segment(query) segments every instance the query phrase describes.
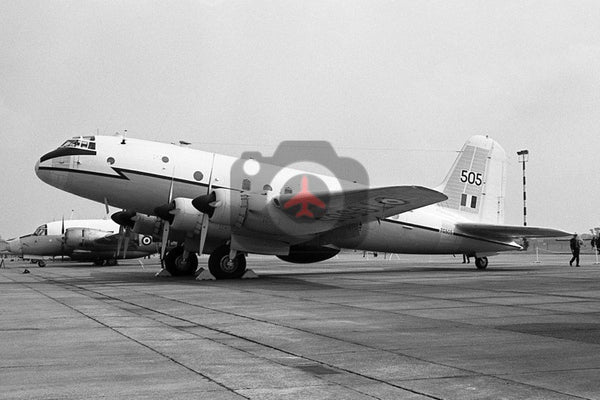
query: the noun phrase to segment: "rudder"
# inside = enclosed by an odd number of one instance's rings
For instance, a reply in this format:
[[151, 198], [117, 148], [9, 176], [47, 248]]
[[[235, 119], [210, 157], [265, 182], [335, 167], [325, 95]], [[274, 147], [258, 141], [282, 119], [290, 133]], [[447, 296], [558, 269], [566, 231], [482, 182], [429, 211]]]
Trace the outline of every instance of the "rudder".
[[504, 220], [504, 205], [506, 158], [505, 150], [495, 141], [486, 136], [477, 135], [470, 138], [464, 145], [453, 165], [443, 182], [437, 189], [447, 195], [449, 199], [439, 204], [440, 207], [456, 210], [466, 218], [472, 221], [501, 224]]

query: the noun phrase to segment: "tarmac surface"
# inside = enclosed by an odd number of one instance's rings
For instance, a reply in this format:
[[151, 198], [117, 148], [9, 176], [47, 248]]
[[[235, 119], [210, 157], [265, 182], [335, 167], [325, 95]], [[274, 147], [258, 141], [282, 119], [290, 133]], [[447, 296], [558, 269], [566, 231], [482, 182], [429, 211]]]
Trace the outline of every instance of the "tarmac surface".
[[491, 257], [488, 269], [482, 272], [452, 256], [399, 256], [362, 258], [360, 253], [348, 253], [320, 264], [290, 265], [273, 258], [250, 256], [247, 264], [261, 277], [257, 279], [228, 281], [196, 281], [191, 278], [154, 277], [160, 268], [157, 260], [129, 260], [114, 268], [54, 262], [43, 268], [21, 261], [7, 262], [0, 272], [0, 399], [98, 399], [103, 398], [242, 399], [600, 399], [600, 269], [592, 255], [583, 256], [581, 268], [568, 267], [569, 255], [541, 255], [537, 264], [533, 253], [510, 254]]

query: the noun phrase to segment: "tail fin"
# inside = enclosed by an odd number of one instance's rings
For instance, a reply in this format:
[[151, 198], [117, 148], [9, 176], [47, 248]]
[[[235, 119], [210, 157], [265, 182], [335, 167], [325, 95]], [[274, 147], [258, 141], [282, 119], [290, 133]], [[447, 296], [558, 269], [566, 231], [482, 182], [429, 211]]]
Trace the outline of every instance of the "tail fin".
[[487, 137], [478, 135], [470, 138], [464, 145], [448, 174], [441, 185], [436, 189], [448, 196], [448, 200], [441, 202], [438, 206], [456, 210], [463, 216], [472, 221], [500, 224], [504, 223], [504, 200], [506, 173], [506, 155], [504, 149], [495, 141]]

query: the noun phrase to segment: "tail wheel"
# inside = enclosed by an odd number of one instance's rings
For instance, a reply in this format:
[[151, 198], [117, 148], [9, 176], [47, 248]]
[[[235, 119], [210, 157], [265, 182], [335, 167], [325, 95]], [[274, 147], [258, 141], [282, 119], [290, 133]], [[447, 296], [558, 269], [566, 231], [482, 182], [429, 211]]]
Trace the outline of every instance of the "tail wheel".
[[231, 261], [229, 257], [230, 249], [226, 244], [215, 249], [210, 255], [208, 264], [211, 274], [218, 279], [233, 279], [240, 278], [246, 270], [246, 260], [244, 254], [240, 253]]
[[488, 258], [486, 257], [477, 257], [475, 260], [475, 264], [477, 268], [482, 270], [488, 267]]
[[198, 266], [198, 260], [195, 253], [189, 253], [188, 257], [184, 261], [183, 256], [184, 250], [182, 246], [177, 246], [168, 252], [164, 257], [164, 265], [166, 270], [173, 276], [190, 276], [194, 274]]

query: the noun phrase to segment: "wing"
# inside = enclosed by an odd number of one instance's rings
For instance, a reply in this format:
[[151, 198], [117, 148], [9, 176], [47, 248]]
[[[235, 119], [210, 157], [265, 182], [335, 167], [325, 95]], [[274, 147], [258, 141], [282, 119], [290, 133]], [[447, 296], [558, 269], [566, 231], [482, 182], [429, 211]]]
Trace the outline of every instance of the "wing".
[[[337, 221], [345, 223], [368, 222], [398, 214], [446, 200], [447, 196], [434, 190], [419, 186], [393, 186], [370, 189], [361, 189], [343, 192], [329, 193], [312, 193], [315, 197], [324, 201], [327, 207], [311, 207], [315, 215], [315, 221]], [[284, 205], [295, 197], [292, 194], [278, 196], [274, 199], [275, 203]]]
[[492, 224], [468, 223], [456, 223], [455, 230], [459, 233], [470, 235], [497, 239], [500, 240], [509, 240], [519, 238], [538, 238], [561, 237], [570, 236], [573, 234], [561, 230], [550, 228], [527, 226], [498, 225]]
[[95, 243], [101, 245], [115, 245], [115, 247], [118, 243], [120, 234], [116, 233], [111, 233], [99, 238], [96, 238], [94, 241]]

